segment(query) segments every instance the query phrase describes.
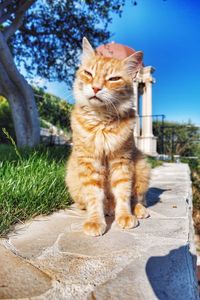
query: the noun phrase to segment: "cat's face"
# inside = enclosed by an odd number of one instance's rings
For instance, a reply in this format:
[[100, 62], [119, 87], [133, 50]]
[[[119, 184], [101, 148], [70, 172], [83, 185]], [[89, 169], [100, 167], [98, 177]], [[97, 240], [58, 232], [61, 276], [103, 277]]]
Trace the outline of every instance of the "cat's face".
[[97, 55], [87, 40], [84, 37], [83, 44], [83, 53], [81, 66], [77, 72], [74, 87], [74, 92], [77, 103], [94, 107], [119, 108], [123, 106], [131, 107], [133, 94], [133, 79], [137, 72], [142, 60], [142, 52], [137, 52], [124, 60], [118, 60], [114, 58], [110, 58]]

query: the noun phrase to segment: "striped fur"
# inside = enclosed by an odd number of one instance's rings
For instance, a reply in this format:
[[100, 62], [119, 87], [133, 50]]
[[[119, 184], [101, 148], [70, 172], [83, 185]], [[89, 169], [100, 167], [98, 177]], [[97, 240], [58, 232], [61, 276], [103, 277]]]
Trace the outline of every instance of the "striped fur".
[[[127, 61], [120, 61], [116, 59], [102, 57], [95, 54], [88, 41], [84, 41], [82, 64], [77, 72], [74, 84], [74, 93], [76, 101], [71, 120], [73, 133], [73, 150], [67, 165], [66, 182], [70, 193], [74, 201], [78, 204], [81, 209], [87, 209], [88, 214], [88, 218], [83, 227], [84, 232], [89, 235], [95, 236], [102, 235], [106, 229], [105, 214], [112, 214], [115, 209], [115, 219], [121, 228], [127, 229], [137, 226], [137, 217], [142, 218], [148, 216], [146, 208], [141, 204], [148, 187], [150, 169], [142, 153], [135, 147], [133, 135], [134, 113], [132, 109], [132, 100], [133, 96], [132, 79], [130, 75], [130, 66]], [[131, 198], [133, 199], [134, 215], [132, 210]], [[135, 69], [137, 64], [132, 64]], [[129, 59], [135, 60], [135, 57]]]

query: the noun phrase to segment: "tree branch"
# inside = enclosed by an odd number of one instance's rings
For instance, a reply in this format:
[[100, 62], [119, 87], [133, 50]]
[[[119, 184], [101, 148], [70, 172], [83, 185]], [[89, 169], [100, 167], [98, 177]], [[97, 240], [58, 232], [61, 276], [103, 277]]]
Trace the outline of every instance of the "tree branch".
[[6, 13], [1, 15], [0, 18], [0, 24], [2, 24], [10, 18], [13, 13], [13, 11], [10, 11]]
[[47, 35], [56, 34], [54, 35], [58, 34], [58, 30], [52, 30], [47, 33], [46, 31], [35, 31], [31, 29], [24, 28], [23, 27], [22, 32], [27, 34], [30, 35], [34, 36], [35, 37], [43, 35]]
[[[28, 105], [29, 99], [29, 97], [31, 102], [32, 93], [32, 89], [30, 88], [28, 89], [27, 87], [28, 85], [24, 77], [21, 75], [16, 66], [13, 58], [9, 48], [1, 31], [0, 32], [0, 62], [6, 71], [7, 76], [9, 79], [14, 85], [16, 87], [21, 91], [26, 99]], [[0, 75], [1, 77], [1, 73]]]
[[[14, 14], [16, 8], [13, 2], [13, 0], [7, 0], [9, 1], [4, 1], [4, 2], [0, 4], [0, 24], [4, 23], [7, 19], [8, 20], [11, 15]], [[14, 5], [11, 5], [12, 4]]]
[[[2, 83], [0, 82], [0, 96], [4, 96], [5, 97], [5, 92], [4, 91]], [[0, 70], [1, 70], [1, 65], [0, 65]], [[0, 78], [0, 79], [2, 79]], [[1, 76], [0, 77], [1, 77]]]
[[13, 1], [14, 0], [8, 0], [4, 1], [4, 2], [0, 4], [0, 15], [2, 11], [10, 5]]
[[4, 34], [5, 40], [8, 40], [20, 27], [22, 25], [24, 16], [26, 12], [30, 7], [36, 0], [27, 0], [21, 5], [20, 6], [16, 13], [15, 18], [10, 26], [6, 27], [3, 32]]
[[0, 61], [0, 83], [1, 81], [0, 86], [0, 94], [5, 97], [8, 95], [8, 91], [12, 92], [14, 90], [14, 86], [3, 66], [3, 65]]

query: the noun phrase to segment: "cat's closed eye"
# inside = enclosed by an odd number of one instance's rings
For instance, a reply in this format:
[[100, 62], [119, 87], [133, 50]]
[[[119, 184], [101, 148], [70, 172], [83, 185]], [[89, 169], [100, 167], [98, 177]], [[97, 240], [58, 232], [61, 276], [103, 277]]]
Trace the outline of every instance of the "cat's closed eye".
[[116, 77], [111, 77], [107, 80], [110, 81], [117, 81], [121, 80], [121, 77], [119, 76], [114, 76]]
[[85, 75], [90, 76], [88, 77], [92, 77], [92, 73], [86, 70], [84, 70]]

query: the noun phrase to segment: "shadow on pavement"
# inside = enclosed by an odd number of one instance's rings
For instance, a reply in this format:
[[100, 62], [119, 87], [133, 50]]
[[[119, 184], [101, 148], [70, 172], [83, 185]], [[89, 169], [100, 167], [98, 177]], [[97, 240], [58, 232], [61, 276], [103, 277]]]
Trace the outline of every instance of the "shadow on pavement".
[[198, 289], [197, 280], [195, 272], [196, 261], [197, 257], [189, 252], [189, 245], [185, 245], [171, 251], [165, 256], [154, 256], [149, 258], [146, 265], [146, 272], [148, 279], [155, 294], [158, 299], [163, 300], [194, 300], [198, 299]]
[[160, 195], [166, 191], [167, 191], [167, 189], [163, 189], [151, 187], [151, 189], [150, 187], [147, 193], [146, 200], [147, 207], [153, 206], [154, 205], [160, 201]]

